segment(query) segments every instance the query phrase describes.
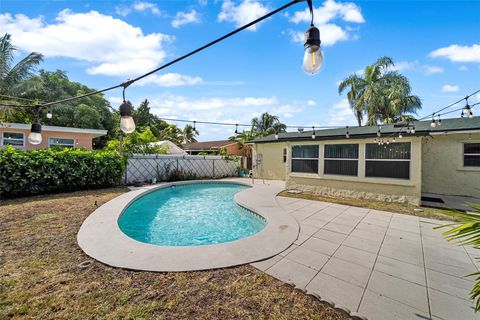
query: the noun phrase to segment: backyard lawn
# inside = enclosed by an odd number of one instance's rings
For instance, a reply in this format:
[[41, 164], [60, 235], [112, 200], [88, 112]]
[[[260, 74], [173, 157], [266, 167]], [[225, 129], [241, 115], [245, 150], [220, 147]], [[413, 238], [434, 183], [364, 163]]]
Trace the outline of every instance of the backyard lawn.
[[[176, 319], [194, 318], [205, 319], [347, 319], [344, 314], [248, 265], [239, 267], [211, 271], [176, 273], [158, 273], [130, 271], [108, 267], [91, 259], [81, 251], [76, 242], [76, 234], [83, 220], [100, 205], [126, 191], [123, 187], [4, 201], [0, 206], [0, 319], [15, 318], [36, 318], [45, 319], [56, 318], [83, 319], [112, 318], [149, 319], [153, 318]], [[93, 262], [85, 267], [79, 265], [88, 260]]]

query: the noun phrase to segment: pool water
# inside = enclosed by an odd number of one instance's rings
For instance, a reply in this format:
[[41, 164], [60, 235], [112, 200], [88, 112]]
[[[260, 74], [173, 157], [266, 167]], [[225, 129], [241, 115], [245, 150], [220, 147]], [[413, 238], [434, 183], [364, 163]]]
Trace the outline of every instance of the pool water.
[[194, 184], [178, 185], [160, 189], [147, 194], [135, 200], [128, 206], [120, 217], [118, 223], [121, 230], [130, 237], [141, 242], [166, 246], [194, 246], [229, 242], [250, 236], [262, 230], [266, 224], [263, 218], [236, 204], [233, 198], [234, 194], [248, 187], [242, 185], [230, 183], [192, 183]]

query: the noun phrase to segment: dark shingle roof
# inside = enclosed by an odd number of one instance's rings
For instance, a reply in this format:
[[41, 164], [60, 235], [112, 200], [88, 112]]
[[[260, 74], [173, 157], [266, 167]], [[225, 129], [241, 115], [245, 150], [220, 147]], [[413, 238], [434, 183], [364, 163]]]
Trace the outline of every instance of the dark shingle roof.
[[[415, 134], [406, 134], [406, 126], [402, 131], [403, 136], [424, 136], [430, 133], [435, 132], [462, 131], [473, 130], [480, 130], [480, 115], [479, 117], [465, 118], [443, 119], [441, 125], [434, 128], [431, 127], [431, 120], [425, 121], [414, 121], [413, 124], [415, 127]], [[255, 143], [264, 143], [286, 141], [311, 141], [312, 130], [301, 132], [291, 132], [279, 133], [278, 141], [273, 134], [253, 141]], [[346, 139], [346, 128], [316, 130], [315, 131], [316, 140], [323, 140]], [[349, 127], [350, 138], [362, 138], [377, 137], [378, 126], [364, 126], [362, 127]], [[394, 124], [381, 125], [382, 138], [386, 138], [390, 135], [399, 133], [400, 127], [394, 127]]]

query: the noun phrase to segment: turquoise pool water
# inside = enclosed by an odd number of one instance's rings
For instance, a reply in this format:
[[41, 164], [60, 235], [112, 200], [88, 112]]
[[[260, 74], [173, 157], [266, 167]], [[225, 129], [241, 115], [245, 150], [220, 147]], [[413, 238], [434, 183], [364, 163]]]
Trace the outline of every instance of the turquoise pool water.
[[128, 206], [120, 217], [118, 223], [121, 230], [130, 237], [141, 242], [166, 246], [192, 246], [212, 244], [234, 241], [254, 234], [265, 228], [266, 222], [261, 217], [237, 205], [233, 198], [236, 193], [248, 187], [230, 183], [195, 183], [184, 185], [178, 185], [154, 191], [134, 201]]

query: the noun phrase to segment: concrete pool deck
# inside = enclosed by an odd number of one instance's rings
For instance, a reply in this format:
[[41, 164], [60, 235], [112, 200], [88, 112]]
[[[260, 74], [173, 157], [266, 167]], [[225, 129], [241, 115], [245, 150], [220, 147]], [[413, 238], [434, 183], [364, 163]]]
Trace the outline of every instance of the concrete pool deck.
[[480, 315], [475, 315], [472, 301], [467, 298], [474, 283], [473, 278], [464, 276], [478, 270], [474, 257], [480, 256], [480, 250], [449, 244], [441, 235], [442, 230], [434, 230], [433, 227], [447, 222], [394, 213], [316, 201], [282, 197], [277, 197], [278, 205], [291, 214], [299, 221], [300, 227], [299, 237], [290, 248], [273, 258], [251, 264], [257, 268], [281, 280], [317, 296], [354, 315], [365, 317], [370, 320], [405, 319], [479, 319]]
[[[229, 267], [261, 260], [274, 256], [287, 248], [297, 239], [299, 232], [299, 226], [294, 217], [278, 206], [275, 195], [283, 189], [283, 185], [278, 183], [252, 185], [248, 179], [223, 179], [217, 180], [189, 181], [170, 183], [166, 183], [134, 189], [106, 203], [93, 212], [83, 223], [77, 235], [77, 241], [82, 250], [88, 255], [97, 260], [108, 265], [127, 269], [164, 272], [191, 271]], [[166, 188], [176, 185], [196, 183], [230, 183], [244, 184], [250, 187], [235, 194], [234, 200], [240, 205], [252, 211], [266, 219], [267, 223], [264, 229], [254, 235], [234, 241], [211, 245], [193, 246], [160, 246], [137, 241], [129, 237], [121, 231], [118, 225], [118, 219], [124, 210], [130, 203], [143, 195], [161, 188]]]

